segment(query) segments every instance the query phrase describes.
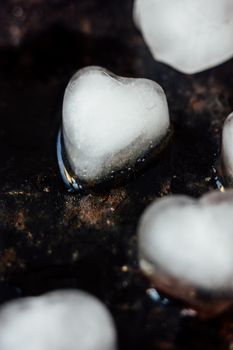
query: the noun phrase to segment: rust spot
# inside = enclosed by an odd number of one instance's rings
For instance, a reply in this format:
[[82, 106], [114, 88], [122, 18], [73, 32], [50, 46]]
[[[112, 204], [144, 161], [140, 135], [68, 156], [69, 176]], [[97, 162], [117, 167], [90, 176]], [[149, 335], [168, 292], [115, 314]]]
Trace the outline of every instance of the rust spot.
[[113, 189], [109, 194], [105, 195], [90, 194], [85, 196], [81, 198], [73, 196], [67, 196], [65, 203], [64, 213], [63, 220], [65, 225], [73, 226], [77, 229], [79, 227], [84, 223], [89, 226], [96, 226], [96, 228], [107, 226], [105, 227], [114, 226], [116, 218], [116, 212], [118, 208], [126, 198], [126, 192], [122, 188], [118, 189]]
[[89, 19], [85, 18], [83, 20], [82, 18], [80, 25], [81, 23], [81, 29], [83, 33], [87, 34], [91, 34], [92, 28], [91, 21]]
[[200, 100], [195, 97], [192, 97], [190, 101], [191, 107], [194, 111], [198, 112], [202, 112], [202, 111], [205, 107], [205, 102], [204, 100]]
[[230, 108], [228, 98], [229, 94], [225, 87], [217, 81], [211, 77], [206, 82], [205, 86], [197, 83], [193, 83], [193, 93], [190, 99], [189, 104], [189, 108], [193, 111], [197, 113], [202, 113], [206, 111], [208, 112], [211, 111], [213, 115], [213, 119], [217, 118], [218, 122], [223, 118], [224, 120], [226, 116], [230, 111]]
[[24, 212], [21, 208], [18, 213], [17, 213], [15, 225], [16, 229], [21, 231], [25, 229], [25, 217]]
[[220, 330], [220, 334], [221, 336], [224, 340], [230, 350], [232, 350], [233, 348], [233, 324], [232, 317], [230, 317], [230, 313], [229, 316], [228, 314], [225, 320], [224, 318], [224, 321]]
[[16, 253], [14, 249], [15, 248], [8, 248], [4, 250], [2, 255], [0, 259], [0, 273], [4, 273], [6, 270], [6, 269], [11, 267], [16, 261]]
[[202, 85], [198, 83], [194, 82], [193, 86], [194, 90], [197, 95], [202, 95], [206, 93], [207, 91], [207, 87], [204, 85]]
[[72, 196], [67, 196], [65, 203], [63, 217], [63, 221], [65, 225], [69, 225], [69, 227], [73, 226], [76, 230], [81, 224], [79, 218], [79, 208], [78, 210], [79, 205], [79, 201], [78, 197]]
[[123, 201], [125, 200], [126, 196], [126, 192], [122, 189], [115, 189], [111, 191], [109, 195], [105, 196], [99, 196], [89, 195], [82, 198], [79, 204], [79, 216], [82, 222], [84, 222], [89, 225], [94, 226], [102, 226], [104, 225], [113, 226], [115, 222], [115, 212]]
[[158, 347], [162, 350], [169, 350], [174, 348], [174, 346], [172, 342], [166, 341], [159, 341]]

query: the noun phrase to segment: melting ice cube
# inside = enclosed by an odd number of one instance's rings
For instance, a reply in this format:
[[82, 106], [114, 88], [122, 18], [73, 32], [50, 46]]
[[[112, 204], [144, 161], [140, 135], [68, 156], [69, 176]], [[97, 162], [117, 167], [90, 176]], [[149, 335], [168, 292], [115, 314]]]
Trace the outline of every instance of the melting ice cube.
[[88, 185], [99, 183], [109, 179], [114, 179], [117, 173], [122, 173], [126, 170], [133, 169], [136, 163], [148, 153], [159, 147], [168, 134], [170, 123], [167, 101], [164, 93], [161, 87], [153, 81], [145, 79], [136, 79], [119, 77], [100, 67], [87, 67], [79, 71], [73, 76], [68, 85], [65, 93], [63, 107], [62, 140], [57, 143], [62, 149], [62, 157], [60, 157], [60, 168], [64, 178], [68, 179], [68, 183], [78, 184], [84, 183]]
[[214, 192], [203, 196], [199, 201], [186, 196], [171, 196], [156, 201], [147, 208], [140, 221], [139, 228], [139, 243], [140, 265], [145, 274], [152, 280], [154, 287], [170, 295], [188, 302], [199, 311], [202, 316], [207, 317], [222, 311], [233, 303], [233, 230], [232, 226], [233, 208], [233, 190], [224, 193]]

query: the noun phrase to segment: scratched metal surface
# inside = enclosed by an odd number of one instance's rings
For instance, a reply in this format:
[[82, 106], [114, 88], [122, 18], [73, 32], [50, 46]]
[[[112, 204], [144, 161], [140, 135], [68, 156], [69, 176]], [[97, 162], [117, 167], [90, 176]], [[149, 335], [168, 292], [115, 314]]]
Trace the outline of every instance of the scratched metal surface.
[[[42, 0], [2, 0], [0, 6], [0, 171], [0, 302], [22, 296], [36, 295], [59, 288], [81, 288], [93, 293], [106, 303], [113, 313], [118, 328], [120, 349], [177, 349], [229, 349], [233, 341], [233, 318], [231, 312], [209, 322], [202, 322], [197, 319], [181, 318], [180, 313], [184, 305], [175, 301], [155, 303], [148, 295], [149, 283], [141, 274], [138, 268], [136, 227], [139, 216], [145, 207], [154, 199], [172, 193], [184, 193], [196, 197], [216, 187], [214, 167], [218, 158], [222, 124], [233, 105], [233, 60], [213, 70], [193, 76], [187, 76], [153, 60], [139, 33], [132, 23], [132, 0], [88, 0], [84, 1]], [[61, 106], [64, 89], [70, 77], [77, 69], [90, 64], [101, 65], [120, 75], [152, 78], [163, 86], [167, 95], [174, 128], [174, 133], [170, 148], [142, 175], [119, 187], [108, 189], [103, 193], [76, 195], [67, 193], [61, 181], [56, 161], [55, 141], [60, 122]]]

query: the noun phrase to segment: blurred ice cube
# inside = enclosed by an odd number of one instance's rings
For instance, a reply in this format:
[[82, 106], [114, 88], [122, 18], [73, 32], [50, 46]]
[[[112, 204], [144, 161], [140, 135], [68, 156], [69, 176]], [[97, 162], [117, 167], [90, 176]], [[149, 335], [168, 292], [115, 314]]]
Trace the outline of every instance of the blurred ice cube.
[[83, 291], [57, 291], [38, 297], [25, 298], [10, 302], [3, 306], [0, 312], [0, 350], [116, 350], [116, 333], [112, 318], [104, 305], [94, 297], [84, 292]]
[[225, 172], [231, 185], [233, 184], [233, 113], [231, 113], [227, 118], [225, 121], [223, 128], [222, 143], [222, 160]]
[[155, 59], [168, 64], [180, 71], [186, 73], [197, 73], [220, 64], [229, 59], [233, 56], [233, 42], [232, 38], [233, 28], [233, 0], [136, 0], [134, 8], [134, 16], [136, 24], [141, 31]]
[[140, 221], [138, 230], [139, 234], [139, 252], [141, 269], [150, 279], [154, 287], [176, 298], [184, 300], [207, 317], [216, 313], [220, 312], [233, 303], [233, 230], [232, 226], [233, 208], [233, 191], [226, 191], [225, 193], [217, 192], [209, 193], [198, 200], [185, 196], [178, 195], [164, 198], [156, 201], [147, 208]]

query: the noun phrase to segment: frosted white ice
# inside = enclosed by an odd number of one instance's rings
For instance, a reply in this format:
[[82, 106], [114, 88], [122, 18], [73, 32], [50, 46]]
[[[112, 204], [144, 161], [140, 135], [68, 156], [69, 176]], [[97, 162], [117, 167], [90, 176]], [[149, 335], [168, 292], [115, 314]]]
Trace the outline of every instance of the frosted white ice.
[[141, 219], [139, 226], [139, 251], [143, 269], [150, 265], [150, 270], [144, 272], [153, 274], [153, 268], [158, 268], [170, 276], [179, 280], [180, 282], [190, 284], [195, 287], [213, 291], [222, 290], [233, 291], [233, 227], [232, 223], [233, 213], [233, 191], [229, 191], [224, 193], [219, 192], [215, 192], [205, 195], [201, 200], [197, 200], [184, 196], [172, 196], [156, 201], [146, 210]]
[[135, 79], [118, 77], [99, 67], [87, 67], [77, 72], [70, 81], [65, 93], [63, 105], [63, 131], [64, 141], [70, 163], [74, 173], [84, 180], [95, 180], [110, 174], [111, 171], [120, 170], [126, 166], [133, 165], [137, 158], [144, 155], [147, 150], [158, 144], [167, 133], [170, 123], [167, 103], [165, 95], [161, 87], [154, 82], [146, 79]]
[[231, 113], [227, 118], [224, 124], [223, 130], [222, 141], [222, 158], [224, 166], [225, 171], [229, 178], [233, 181], [233, 113]]
[[105, 306], [96, 299], [86, 293], [78, 291], [56, 291], [40, 297], [26, 298], [11, 302], [5, 305], [0, 311], [0, 350], [116, 350], [116, 335], [114, 325], [111, 317]]
[[186, 73], [196, 73], [218, 65], [229, 59], [233, 56], [233, 42], [232, 38], [233, 30], [233, 0], [135, 0], [134, 15], [136, 24], [141, 31], [155, 59], [168, 64], [180, 71]]

